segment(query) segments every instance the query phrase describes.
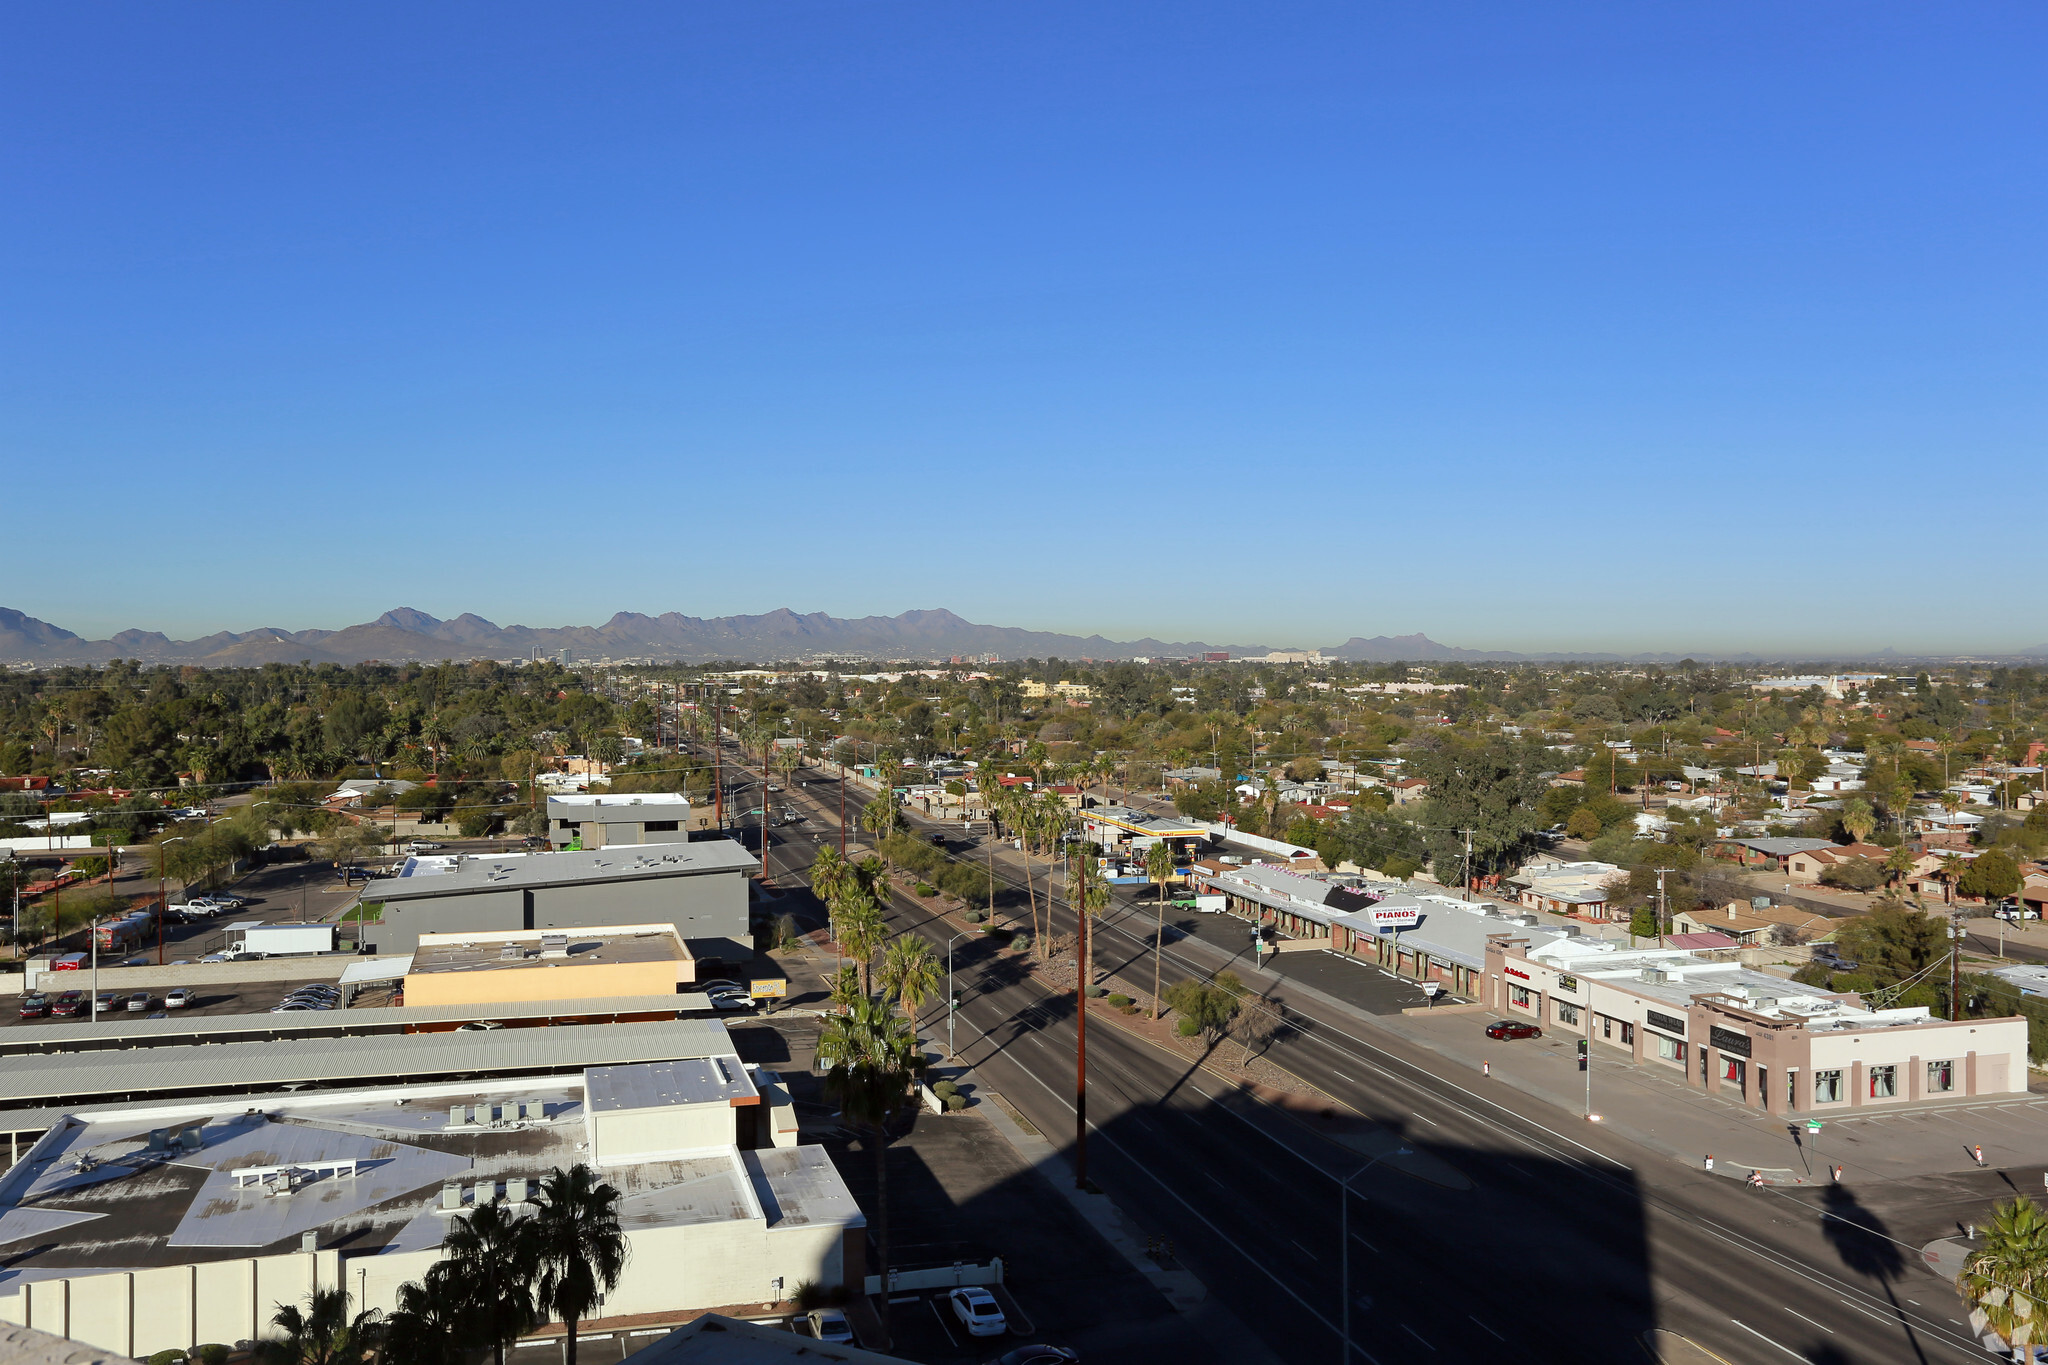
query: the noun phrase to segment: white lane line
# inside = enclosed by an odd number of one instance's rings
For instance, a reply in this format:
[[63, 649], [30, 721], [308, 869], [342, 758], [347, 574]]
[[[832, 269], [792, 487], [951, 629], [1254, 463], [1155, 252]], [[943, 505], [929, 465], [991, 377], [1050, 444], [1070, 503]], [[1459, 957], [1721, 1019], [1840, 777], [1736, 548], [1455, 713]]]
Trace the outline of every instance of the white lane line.
[[1761, 1333], [1738, 1320], [1730, 1319], [1732, 1323], [1762, 1340], [1797, 1359], [1804, 1361], [1806, 1357]]
[[1832, 1335], [1834, 1329], [1827, 1327], [1805, 1315], [1782, 1305], [1780, 1305], [1785, 1311]]
[[1227, 1185], [1212, 1173], [1205, 1171], [1204, 1175], [1219, 1186], [1228, 1189]]
[[1418, 1112], [1412, 1111], [1414, 1117], [1421, 1119], [1432, 1126], [1440, 1126], [1437, 1122]]
[[1474, 1316], [1468, 1315], [1470, 1320], [1496, 1339], [1505, 1342], [1506, 1338], [1492, 1329]]
[[1311, 1250], [1296, 1239], [1289, 1238], [1291, 1242], [1305, 1254], [1314, 1257], [1314, 1253]]
[[1404, 1323], [1402, 1324], [1403, 1330], [1407, 1332], [1431, 1351], [1435, 1353], [1437, 1349], [1411, 1327]]
[[1330, 1074], [1335, 1076], [1340, 1079], [1352, 1084], [1360, 1084], [1356, 1081], [1343, 1073], [1332, 1070]]
[[1886, 1325], [1899, 1325], [1897, 1317], [1888, 1318], [1882, 1315], [1838, 1297], [1838, 1301], [1849, 1307]]
[[1353, 1239], [1365, 1247], [1370, 1252], [1376, 1255], [1380, 1254], [1377, 1248], [1373, 1246], [1361, 1236], [1357, 1234], [1353, 1234]]

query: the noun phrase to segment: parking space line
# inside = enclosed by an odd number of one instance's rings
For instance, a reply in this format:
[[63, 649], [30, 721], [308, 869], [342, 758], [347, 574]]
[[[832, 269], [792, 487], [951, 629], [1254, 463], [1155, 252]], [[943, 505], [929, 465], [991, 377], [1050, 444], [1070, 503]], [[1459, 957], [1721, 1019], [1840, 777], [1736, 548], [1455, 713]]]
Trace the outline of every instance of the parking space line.
[[1506, 1338], [1483, 1322], [1474, 1316], [1468, 1315], [1470, 1320], [1496, 1339], [1505, 1342]]
[[930, 1308], [941, 1329], [945, 1334], [950, 1344], [957, 1349], [959, 1345], [958, 1341], [953, 1335], [948, 1324], [938, 1308], [937, 1301], [932, 1299], [924, 1300]]
[[1411, 1327], [1404, 1323], [1401, 1328], [1433, 1352], [1437, 1352], [1436, 1348]]

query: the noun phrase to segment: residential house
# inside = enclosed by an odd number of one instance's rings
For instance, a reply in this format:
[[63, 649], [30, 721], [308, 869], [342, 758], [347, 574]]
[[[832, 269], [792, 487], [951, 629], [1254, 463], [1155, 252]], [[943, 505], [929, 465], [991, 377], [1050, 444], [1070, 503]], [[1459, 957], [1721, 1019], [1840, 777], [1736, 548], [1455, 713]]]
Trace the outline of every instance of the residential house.
[[1425, 800], [1429, 792], [1429, 783], [1423, 778], [1403, 778], [1390, 783], [1388, 788], [1394, 805], [1404, 806]]
[[1601, 861], [1554, 861], [1527, 865], [1502, 883], [1520, 906], [1597, 922], [1610, 918], [1608, 904], [1611, 895], [1627, 877], [1623, 868]]
[[1855, 858], [1863, 858], [1881, 866], [1890, 851], [1877, 845], [1854, 844], [1843, 846], [1832, 845], [1822, 848], [1799, 851], [1785, 858], [1780, 869], [1788, 879], [1796, 883], [1817, 884], [1827, 869], [1840, 866]]
[[1742, 866], [1784, 873], [1788, 860], [1796, 855], [1834, 848], [1831, 840], [1790, 837], [1768, 838], [1730, 837], [1719, 841], [1712, 848], [1715, 856], [1739, 862]]
[[1732, 900], [1724, 906], [1699, 908], [1679, 912], [1671, 917], [1673, 926], [1681, 934], [1715, 933], [1725, 935], [1743, 946], [1769, 946], [1774, 938], [1788, 936], [1775, 932], [1782, 927], [1776, 921], [1757, 914], [1750, 904]]

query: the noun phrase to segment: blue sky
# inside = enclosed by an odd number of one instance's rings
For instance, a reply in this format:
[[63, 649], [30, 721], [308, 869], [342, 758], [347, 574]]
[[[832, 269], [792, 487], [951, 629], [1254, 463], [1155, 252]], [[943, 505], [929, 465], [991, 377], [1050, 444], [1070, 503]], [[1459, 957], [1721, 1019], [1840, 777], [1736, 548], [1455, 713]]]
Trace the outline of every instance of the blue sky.
[[12, 6], [0, 32], [0, 445], [15, 534], [0, 601], [85, 634], [345, 625], [399, 604], [534, 625], [596, 623], [614, 611], [889, 613], [938, 605], [999, 625], [1303, 645], [1420, 629], [1448, 643], [1509, 648], [2006, 649], [2048, 641], [2040, 513], [2048, 317], [2048, 11], [2034, 5], [1736, 4], [1661, 4]]

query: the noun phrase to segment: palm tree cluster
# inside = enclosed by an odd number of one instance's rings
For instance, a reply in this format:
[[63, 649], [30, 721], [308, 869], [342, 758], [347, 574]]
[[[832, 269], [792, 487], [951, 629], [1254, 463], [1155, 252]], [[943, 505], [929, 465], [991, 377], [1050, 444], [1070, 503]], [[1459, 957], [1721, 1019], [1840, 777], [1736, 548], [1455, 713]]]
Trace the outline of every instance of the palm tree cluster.
[[1969, 1310], [1973, 1331], [1991, 1331], [2016, 1348], [2048, 1339], [2048, 1215], [2030, 1199], [2019, 1197], [1996, 1207], [1991, 1223], [1983, 1229], [1982, 1246], [1970, 1254], [1956, 1284]]
[[603, 1294], [616, 1289], [629, 1252], [618, 1214], [619, 1192], [581, 1163], [566, 1170], [557, 1168], [539, 1182], [533, 1215], [518, 1215], [504, 1204], [485, 1204], [451, 1223], [443, 1243], [444, 1255], [421, 1280], [400, 1285], [393, 1313], [366, 1309], [350, 1314], [350, 1296], [341, 1288], [314, 1291], [304, 1309], [295, 1304], [282, 1305], [272, 1319], [283, 1335], [258, 1343], [258, 1365], [456, 1365], [487, 1347], [499, 1365], [518, 1338], [548, 1320], [559, 1320], [566, 1329], [564, 1360], [571, 1365], [577, 1360], [578, 1324], [598, 1307]]

